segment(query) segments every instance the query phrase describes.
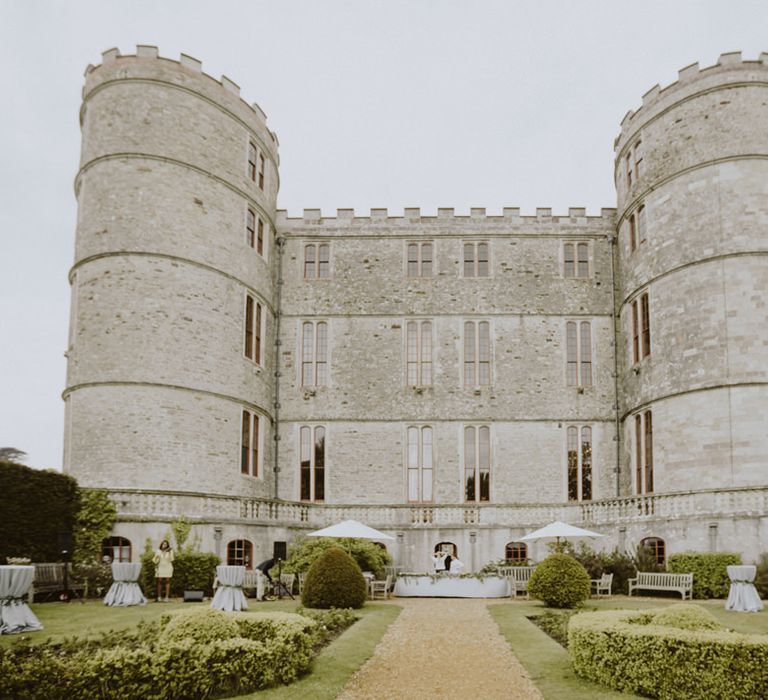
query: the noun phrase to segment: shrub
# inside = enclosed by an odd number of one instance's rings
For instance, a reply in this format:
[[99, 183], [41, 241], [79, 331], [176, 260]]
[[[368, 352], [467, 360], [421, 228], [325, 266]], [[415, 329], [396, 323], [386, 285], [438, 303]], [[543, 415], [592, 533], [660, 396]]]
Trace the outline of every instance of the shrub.
[[4, 564], [7, 557], [29, 557], [35, 562], [61, 561], [60, 534], [71, 535], [80, 500], [80, 494], [76, 482], [72, 477], [50, 470], [40, 470], [9, 462], [0, 462], [0, 493], [3, 499], [3, 514], [0, 520], [0, 561]]
[[648, 622], [661, 613], [647, 611], [641, 615], [635, 611], [618, 610], [582, 614], [572, 617], [569, 626], [569, 649], [573, 668], [577, 674], [589, 680], [606, 685], [623, 692], [631, 692], [648, 697], [682, 700], [697, 700], [701, 698], [726, 698], [738, 700], [768, 696], [768, 638], [764, 635], [746, 635], [720, 630], [703, 630], [677, 629]]
[[82, 564], [101, 560], [101, 546], [104, 539], [109, 536], [116, 520], [117, 509], [105, 490], [91, 489], [80, 489], [80, 507], [75, 516], [74, 529], [74, 553], [73, 562]]
[[323, 552], [310, 568], [307, 574], [301, 598], [303, 605], [310, 608], [361, 608], [365, 601], [367, 592], [366, 583], [359, 566], [349, 554], [336, 546]]
[[611, 553], [593, 551], [588, 544], [581, 542], [578, 548], [574, 548], [569, 542], [564, 548], [564, 553], [571, 553], [573, 557], [583, 565], [592, 579], [598, 579], [604, 574], [613, 574], [612, 591], [616, 593], [628, 594], [628, 580], [636, 576], [637, 572], [635, 561], [632, 556], [614, 549]]
[[572, 557], [566, 554], [556, 553], [549, 556], [534, 569], [528, 585], [528, 592], [530, 596], [543, 601], [548, 607], [561, 608], [571, 608], [579, 604], [589, 597], [591, 589], [591, 580], [589, 575], [582, 565]]
[[[332, 538], [305, 538], [298, 540], [289, 546], [289, 556], [287, 561], [283, 563], [282, 571], [289, 573], [305, 573], [323, 552], [331, 548], [339, 547], [339, 540]], [[392, 563], [392, 558], [386, 550], [369, 540], [359, 539], [346, 539], [344, 547], [356, 562], [362, 571], [371, 571], [379, 578], [383, 577], [386, 566]]]
[[[174, 552], [173, 573], [171, 580], [171, 592], [173, 596], [182, 596], [185, 590], [202, 590], [209, 596], [213, 594], [213, 581], [215, 576], [216, 566], [221, 562], [215, 554], [196, 552], [190, 545]], [[150, 540], [147, 540], [144, 552], [141, 557], [142, 568], [140, 578], [141, 585], [146, 595], [150, 597], [154, 596], [156, 591], [155, 566], [153, 559], [155, 551]]]
[[239, 636], [238, 624], [228, 615], [223, 612], [209, 608], [205, 608], [181, 612], [171, 617], [163, 627], [159, 641], [161, 645], [171, 642], [187, 640], [202, 643], [207, 643]]
[[760, 597], [765, 600], [768, 596], [768, 553], [763, 553], [757, 565], [756, 575], [754, 583]]
[[351, 609], [338, 609], [332, 608], [327, 610], [304, 608], [300, 606], [295, 612], [316, 622], [314, 629], [316, 647], [321, 646], [350, 626], [359, 618]]
[[730, 587], [730, 582], [727, 572], [726, 566], [742, 563], [740, 555], [731, 553], [692, 553], [671, 554], [667, 561], [667, 571], [677, 573], [693, 573], [693, 585], [692, 594], [694, 598], [727, 598]]
[[78, 581], [85, 581], [87, 585], [87, 591], [89, 596], [98, 597], [103, 597], [113, 581], [111, 565], [100, 560], [91, 560], [79, 563], [73, 565], [73, 577]]
[[723, 627], [717, 619], [708, 611], [698, 605], [688, 604], [676, 604], [653, 613], [650, 624], [681, 629], [694, 630], [719, 630]]

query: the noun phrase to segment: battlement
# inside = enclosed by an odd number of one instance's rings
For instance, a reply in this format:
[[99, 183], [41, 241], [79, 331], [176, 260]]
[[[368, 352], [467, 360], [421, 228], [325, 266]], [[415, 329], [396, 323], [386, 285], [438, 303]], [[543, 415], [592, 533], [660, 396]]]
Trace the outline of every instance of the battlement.
[[[266, 124], [267, 115], [256, 102], [248, 103], [240, 94], [240, 86], [224, 74], [218, 80], [202, 70], [202, 61], [183, 53], [178, 60], [159, 56], [158, 47], [150, 45], [136, 45], [136, 54], [129, 54], [123, 55], [116, 47], [102, 52], [102, 63], [97, 65], [89, 64], [85, 70], [85, 76], [87, 80], [100, 68], [109, 66], [114, 63], [132, 59], [147, 60], [155, 60], [165, 65], [173, 64], [185, 70], [197, 75], [206, 82], [210, 82], [211, 86], [215, 85], [215, 89], [222, 89], [238, 100], [239, 105], [247, 111], [269, 134], [276, 147], [278, 143], [276, 134], [269, 130]], [[83, 98], [88, 93], [88, 84], [83, 89]]]
[[741, 52], [730, 52], [721, 54], [716, 64], [700, 69], [698, 62], [688, 65], [678, 71], [678, 80], [662, 88], [657, 83], [642, 96], [642, 105], [636, 110], [629, 110], [621, 122], [621, 131], [614, 141], [614, 149], [618, 155], [643, 121], [675, 100], [683, 97], [688, 89], [695, 83], [712, 78], [714, 84], [717, 78], [731, 74], [727, 82], [737, 82], [758, 71], [766, 71], [765, 79], [768, 80], [768, 52], [762, 52], [756, 60], [743, 60]]
[[567, 215], [553, 215], [551, 208], [537, 208], [534, 215], [521, 215], [519, 207], [503, 207], [501, 215], [488, 215], [485, 208], [472, 207], [468, 215], [456, 215], [454, 208], [438, 208], [436, 215], [423, 215], [420, 208], [405, 208], [402, 215], [390, 215], [387, 208], [372, 208], [368, 216], [357, 216], [353, 208], [337, 209], [335, 218], [323, 216], [320, 209], [304, 209], [302, 216], [291, 217], [286, 210], [278, 210], [276, 220], [278, 228], [295, 230], [305, 228], [314, 232], [320, 229], [333, 230], [365, 226], [379, 226], [397, 229], [419, 225], [438, 228], [453, 227], [472, 227], [501, 225], [514, 228], [535, 226], [540, 228], [549, 226], [587, 228], [614, 228], [616, 208], [602, 208], [599, 215], [588, 215], [583, 207], [570, 207]]

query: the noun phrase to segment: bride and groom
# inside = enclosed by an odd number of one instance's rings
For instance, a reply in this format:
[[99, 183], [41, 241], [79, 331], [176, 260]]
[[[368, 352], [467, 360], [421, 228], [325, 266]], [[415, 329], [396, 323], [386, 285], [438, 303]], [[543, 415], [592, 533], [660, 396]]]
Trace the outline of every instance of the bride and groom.
[[464, 566], [457, 556], [452, 556], [449, 552], [437, 549], [431, 557], [435, 573], [444, 573], [456, 574], [460, 573]]

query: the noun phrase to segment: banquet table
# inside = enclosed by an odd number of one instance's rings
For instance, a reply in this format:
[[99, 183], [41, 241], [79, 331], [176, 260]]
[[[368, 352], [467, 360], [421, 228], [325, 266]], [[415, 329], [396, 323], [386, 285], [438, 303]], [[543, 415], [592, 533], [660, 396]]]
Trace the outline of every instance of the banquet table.
[[233, 611], [248, 610], [248, 605], [242, 587], [245, 577], [246, 570], [244, 566], [233, 566], [221, 565], [216, 567], [217, 577], [219, 583], [210, 606], [212, 608], [227, 611]]
[[744, 612], [760, 612], [764, 606], [753, 583], [756, 573], [756, 565], [732, 565], [726, 567], [731, 583], [729, 595], [725, 606], [726, 610]]
[[426, 575], [399, 575], [396, 581], [394, 591], [395, 597], [446, 597], [469, 598], [483, 598], [506, 597], [510, 594], [509, 583], [506, 578], [493, 576], [484, 578], [466, 577], [461, 578], [449, 575], [443, 575], [434, 577]]
[[112, 568], [113, 582], [104, 600], [105, 605], [112, 606], [123, 606], [144, 605], [147, 601], [138, 584], [138, 580], [141, 569], [141, 563], [113, 562], [111, 566]]
[[34, 566], [9, 565], [0, 567], [0, 634], [12, 634], [43, 629], [42, 625], [27, 604], [25, 598], [33, 582], [35, 571]]

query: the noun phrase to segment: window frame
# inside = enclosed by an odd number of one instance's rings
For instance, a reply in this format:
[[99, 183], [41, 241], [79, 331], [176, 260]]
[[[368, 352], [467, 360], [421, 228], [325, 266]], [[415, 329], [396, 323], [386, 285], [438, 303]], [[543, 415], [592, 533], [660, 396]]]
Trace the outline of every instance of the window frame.
[[253, 545], [251, 541], [246, 539], [236, 539], [228, 541], [226, 549], [226, 560], [228, 566], [243, 566], [248, 570], [253, 570]]
[[[414, 240], [406, 241], [405, 246], [405, 277], [408, 279], [429, 279], [434, 277], [435, 265], [435, 241], [431, 240]], [[429, 258], [425, 260], [424, 250], [429, 247]], [[415, 260], [411, 260], [411, 249], [415, 247]], [[412, 263], [415, 267], [415, 274], [412, 274]], [[429, 264], [429, 269], [425, 273], [425, 265]]]
[[[462, 425], [462, 490], [463, 494], [462, 503], [491, 503], [493, 465], [493, 454], [491, 425], [486, 423]], [[486, 454], [484, 456], [480, 438], [483, 434], [487, 436]], [[473, 435], [471, 443], [466, 439], [469, 434]], [[470, 488], [474, 491], [473, 498], [469, 497]], [[488, 473], [484, 481], [483, 472]], [[487, 461], [487, 467], [483, 466]]]
[[[564, 279], [591, 279], [593, 270], [591, 245], [589, 241], [577, 240], [563, 240], [562, 255], [563, 264], [562, 269], [562, 275]], [[586, 264], [586, 269], [582, 275], [582, 264]], [[586, 259], [582, 260], [582, 251], [585, 251]], [[570, 251], [572, 255], [569, 261], [568, 252]], [[569, 265], [572, 266], [569, 272]]]
[[[490, 242], [487, 238], [482, 240], [461, 240], [461, 277], [467, 279], [486, 279], [492, 277], [492, 267]], [[484, 246], [485, 258], [480, 260], [481, 246]], [[467, 258], [467, 250], [471, 247], [472, 257], [469, 261]], [[485, 274], [480, 274], [483, 262], [485, 265]], [[468, 273], [468, 265], [471, 266]]]
[[102, 539], [101, 548], [101, 552], [102, 560], [108, 556], [111, 562], [131, 562], [133, 550], [132, 543], [129, 539], [118, 535], [112, 535]]
[[[330, 242], [326, 241], [318, 242], [305, 242], [303, 245], [302, 276], [305, 281], [310, 280], [314, 281], [331, 279], [330, 246]], [[322, 252], [327, 254], [325, 259], [322, 258]], [[311, 251], [312, 255], [310, 260], [307, 254]]]
[[649, 551], [653, 557], [657, 565], [662, 567], [666, 566], [666, 543], [664, 539], [654, 536], [644, 537], [640, 542], [639, 546]]
[[633, 423], [634, 441], [633, 449], [634, 465], [634, 484], [635, 496], [652, 495], [654, 491], [653, 429], [652, 409], [646, 409], [635, 414]]
[[[297, 482], [298, 488], [298, 501], [305, 503], [311, 503], [315, 502], [324, 503], [326, 499], [327, 489], [327, 431], [325, 426], [321, 424], [304, 424], [298, 426], [298, 465], [299, 473]], [[305, 461], [304, 440], [308, 430], [309, 440], [309, 460], [306, 468], [304, 465]], [[322, 466], [317, 467], [318, 449], [318, 440], [322, 440]], [[308, 477], [307, 489], [308, 497], [304, 498], [304, 487], [305, 477]], [[320, 485], [319, 496], [318, 495], [318, 484]], [[318, 431], [322, 432], [318, 438]]]
[[263, 471], [263, 448], [264, 440], [261, 414], [244, 408], [241, 410], [240, 433], [240, 475], [257, 478], [261, 478]]
[[628, 305], [629, 309], [630, 336], [632, 365], [637, 365], [652, 354], [652, 349], [649, 290], [646, 288], [634, 296]]
[[[403, 321], [405, 345], [404, 351], [405, 369], [405, 386], [417, 388], [432, 386], [434, 377], [434, 324], [433, 319], [425, 318], [408, 318]], [[411, 338], [411, 327], [415, 327], [415, 359], [411, 359], [411, 351], [412, 347]], [[411, 371], [413, 365], [417, 381], [411, 382]], [[425, 358], [425, 339], [428, 339], [429, 347]]]
[[[527, 543], [520, 541], [512, 541], [505, 544], [504, 557], [505, 562], [527, 562], [529, 558], [528, 555], [528, 547]], [[524, 556], [520, 556], [521, 551]], [[514, 556], [509, 556], [511, 552]]]
[[[265, 354], [266, 324], [265, 306], [256, 295], [246, 290], [245, 294], [244, 317], [244, 329], [243, 356], [260, 367], [264, 368]], [[249, 303], [252, 309], [249, 313]]]
[[[329, 322], [324, 319], [304, 319], [299, 321], [298, 343], [299, 343], [298, 357], [299, 385], [304, 388], [313, 388], [329, 386], [330, 380], [329, 339]], [[312, 330], [311, 345], [311, 352], [308, 360], [306, 331], [309, 326]], [[310, 376], [307, 382], [305, 368], [309, 368]], [[323, 333], [318, 332], [322, 327]]]
[[[594, 386], [594, 357], [592, 321], [579, 318], [565, 320], [565, 332], [566, 386], [583, 389]], [[585, 342], [584, 333], [586, 327], [588, 334], [587, 342]], [[575, 334], [572, 340], [571, 330], [572, 326]], [[575, 374], [575, 382], [572, 377], [572, 369]], [[585, 380], [585, 372], [589, 373]]]
[[259, 150], [255, 142], [250, 137], [247, 142], [246, 175], [254, 184], [257, 180], [257, 167]]
[[[494, 366], [493, 357], [493, 335], [490, 321], [486, 319], [463, 319], [462, 324], [462, 357], [461, 367], [462, 375], [461, 379], [462, 385], [466, 388], [478, 389], [482, 387], [489, 387], [493, 385], [493, 370]], [[483, 328], [487, 329], [487, 359], [483, 359], [483, 346], [484, 338], [481, 338], [481, 332]], [[480, 382], [482, 371], [487, 364], [487, 382]], [[472, 336], [472, 342], [470, 343], [467, 332], [469, 326], [473, 327]], [[471, 369], [472, 381], [468, 382], [468, 373]]]
[[[571, 503], [591, 502], [595, 499], [594, 431], [592, 424], [574, 423], [566, 425], [565, 437], [566, 441], [566, 502]], [[575, 434], [575, 443], [571, 438]], [[585, 496], [587, 486], [589, 493]]]
[[[434, 426], [430, 424], [410, 424], [405, 427], [405, 494], [407, 503], [434, 503], [435, 467], [435, 433]], [[415, 430], [416, 436], [415, 443], [412, 443], [412, 437]], [[413, 497], [412, 485], [415, 486], [415, 498]], [[428, 449], [424, 447], [428, 445]]]

